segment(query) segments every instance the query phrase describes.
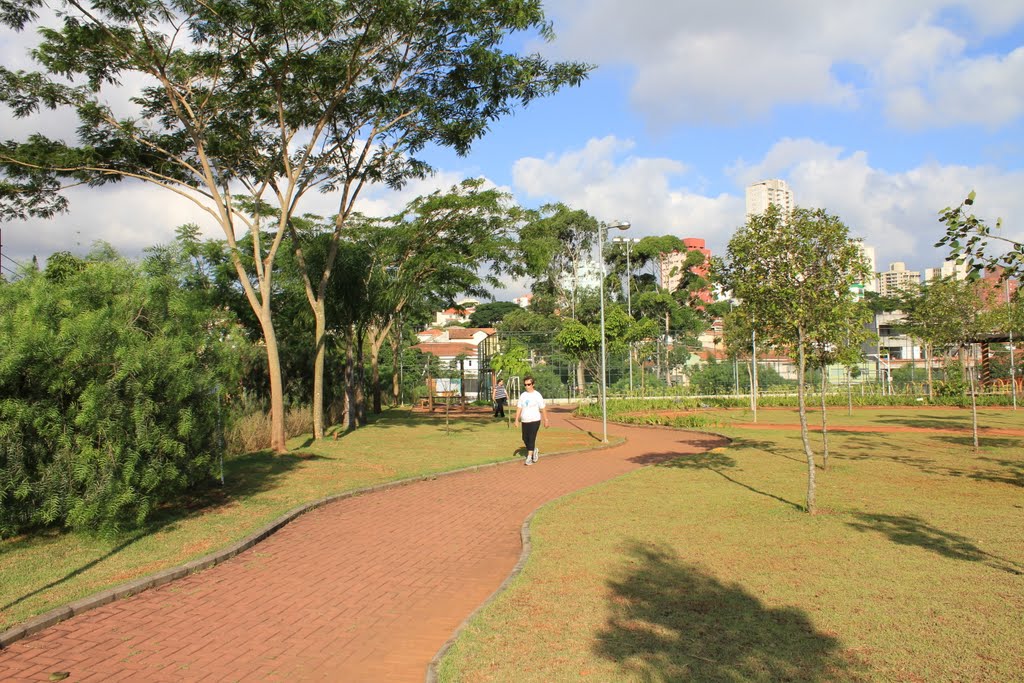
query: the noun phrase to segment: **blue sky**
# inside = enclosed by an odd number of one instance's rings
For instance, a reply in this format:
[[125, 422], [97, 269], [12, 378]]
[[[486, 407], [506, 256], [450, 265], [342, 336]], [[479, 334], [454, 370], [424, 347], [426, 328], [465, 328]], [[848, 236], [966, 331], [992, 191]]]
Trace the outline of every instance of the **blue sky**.
[[[416, 194], [451, 185], [466, 176], [484, 176], [530, 207], [557, 200], [589, 211], [601, 220], [631, 220], [634, 235], [671, 234], [704, 238], [717, 254], [744, 219], [744, 185], [767, 178], [785, 178], [801, 205], [827, 208], [876, 249], [879, 269], [899, 260], [916, 270], [939, 265], [943, 256], [931, 246], [940, 234], [936, 212], [976, 189], [980, 216], [1005, 219], [1007, 235], [1024, 238], [1024, 2], [1001, 0], [861, 0], [857, 2], [794, 0], [771, 3], [727, 3], [704, 0], [549, 0], [545, 5], [557, 36], [550, 44], [525, 35], [514, 42], [554, 59], [582, 60], [598, 66], [586, 82], [497, 122], [466, 158], [435, 150], [428, 157], [438, 174], [397, 194], [379, 188], [366, 193], [361, 210], [371, 214], [391, 213]], [[126, 183], [120, 187], [74, 194], [72, 212], [49, 222], [9, 223], [3, 226], [3, 252], [21, 260], [65, 248], [84, 250], [94, 239], [106, 239], [129, 255], [172, 237], [174, 226], [200, 216], [161, 193]], [[0, 57], [24, 59], [23, 37], [0, 36]], [[26, 123], [7, 123], [4, 138], [16, 136]], [[525, 285], [510, 283], [509, 292], [518, 293]], [[41, 116], [33, 125], [58, 123]]]

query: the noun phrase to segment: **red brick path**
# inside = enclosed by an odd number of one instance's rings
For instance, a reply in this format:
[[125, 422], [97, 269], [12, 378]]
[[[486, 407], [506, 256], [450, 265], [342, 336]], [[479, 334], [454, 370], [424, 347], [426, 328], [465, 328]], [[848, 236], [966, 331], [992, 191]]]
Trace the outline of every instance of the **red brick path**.
[[[516, 565], [521, 552], [520, 526], [526, 517], [545, 502], [652, 462], [721, 445], [726, 440], [705, 435], [657, 429], [615, 427], [614, 433], [627, 436], [627, 443], [610, 449], [548, 457], [543, 456], [543, 429], [538, 440], [542, 453], [540, 463], [525, 468], [520, 461], [343, 500], [307, 513], [249, 551], [211, 569], [85, 613], [0, 650], [0, 681], [45, 681], [57, 670], [71, 673], [66, 681], [232, 681], [236, 680], [423, 681], [428, 663], [462, 621], [500, 585]], [[579, 427], [599, 431], [600, 423], [572, 420]], [[567, 414], [553, 413], [555, 424], [569, 423]]]

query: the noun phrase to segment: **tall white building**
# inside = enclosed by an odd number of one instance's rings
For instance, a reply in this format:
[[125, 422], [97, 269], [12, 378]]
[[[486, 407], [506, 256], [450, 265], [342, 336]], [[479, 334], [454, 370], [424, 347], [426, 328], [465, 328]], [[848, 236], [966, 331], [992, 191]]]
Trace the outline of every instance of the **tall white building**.
[[966, 263], [958, 264], [954, 261], [946, 260], [940, 268], [926, 268], [924, 272], [924, 278], [926, 283], [935, 280], [947, 278], [951, 277], [957, 280], [963, 280], [967, 278], [969, 270]]
[[890, 264], [889, 270], [878, 274], [879, 285], [879, 294], [884, 297], [895, 297], [912, 288], [920, 285], [921, 275], [919, 271], [907, 271], [905, 262], [895, 262]]
[[777, 205], [785, 216], [794, 209], [794, 196], [787, 183], [779, 179], [769, 179], [749, 185], [746, 189], [746, 216], [763, 214], [771, 204]]
[[858, 247], [862, 259], [868, 263], [870, 271], [869, 274], [864, 282], [859, 283], [864, 291], [869, 292], [878, 292], [876, 252], [874, 247], [864, 244], [863, 239], [858, 238], [853, 240], [854, 244]]

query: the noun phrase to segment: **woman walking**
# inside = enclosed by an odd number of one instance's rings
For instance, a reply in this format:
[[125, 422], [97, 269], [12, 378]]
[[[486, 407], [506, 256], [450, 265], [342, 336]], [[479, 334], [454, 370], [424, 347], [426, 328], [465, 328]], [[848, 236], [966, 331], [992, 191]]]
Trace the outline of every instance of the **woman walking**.
[[498, 379], [492, 391], [493, 409], [493, 417], [505, 417], [504, 407], [507, 401], [508, 397], [507, 391], [504, 385], [504, 379]]
[[519, 397], [515, 419], [515, 423], [518, 427], [521, 423], [523, 441], [527, 451], [525, 465], [538, 462], [539, 452], [536, 446], [536, 440], [542, 418], [545, 427], [550, 427], [543, 396], [535, 389], [533, 377], [528, 376], [524, 378], [525, 391]]

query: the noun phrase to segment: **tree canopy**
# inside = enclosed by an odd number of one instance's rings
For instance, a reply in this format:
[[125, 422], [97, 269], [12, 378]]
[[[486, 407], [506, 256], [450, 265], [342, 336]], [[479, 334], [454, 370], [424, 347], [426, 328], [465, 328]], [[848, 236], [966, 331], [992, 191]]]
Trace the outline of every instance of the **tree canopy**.
[[[550, 62], [537, 54], [519, 55], [505, 51], [509, 34], [528, 31], [549, 39], [553, 34], [538, 0], [465, 2], [389, 0], [367, 3], [354, 0], [148, 0], [137, 2], [61, 0], [58, 27], [43, 27], [33, 56], [42, 69], [31, 73], [0, 67], [0, 101], [22, 118], [44, 109], [69, 110], [78, 116], [77, 140], [71, 143], [39, 134], [0, 143], [0, 217], [49, 216], [65, 209], [64, 183], [97, 185], [135, 179], [191, 200], [223, 229], [237, 278], [261, 324], [267, 356], [275, 450], [283, 450], [283, 388], [271, 307], [273, 263], [309, 192], [335, 192], [338, 202], [331, 249], [321, 273], [306, 284], [319, 328], [323, 329], [323, 301], [342, 229], [365, 182], [398, 187], [431, 171], [421, 152], [433, 143], [465, 154], [492, 122], [519, 106], [583, 81], [590, 67], [580, 63]], [[19, 31], [37, 21], [43, 0], [0, 5], [0, 20]], [[143, 83], [138, 92], [118, 109], [107, 94], [126, 81]], [[245, 231], [253, 237], [248, 259], [237, 241]]]

